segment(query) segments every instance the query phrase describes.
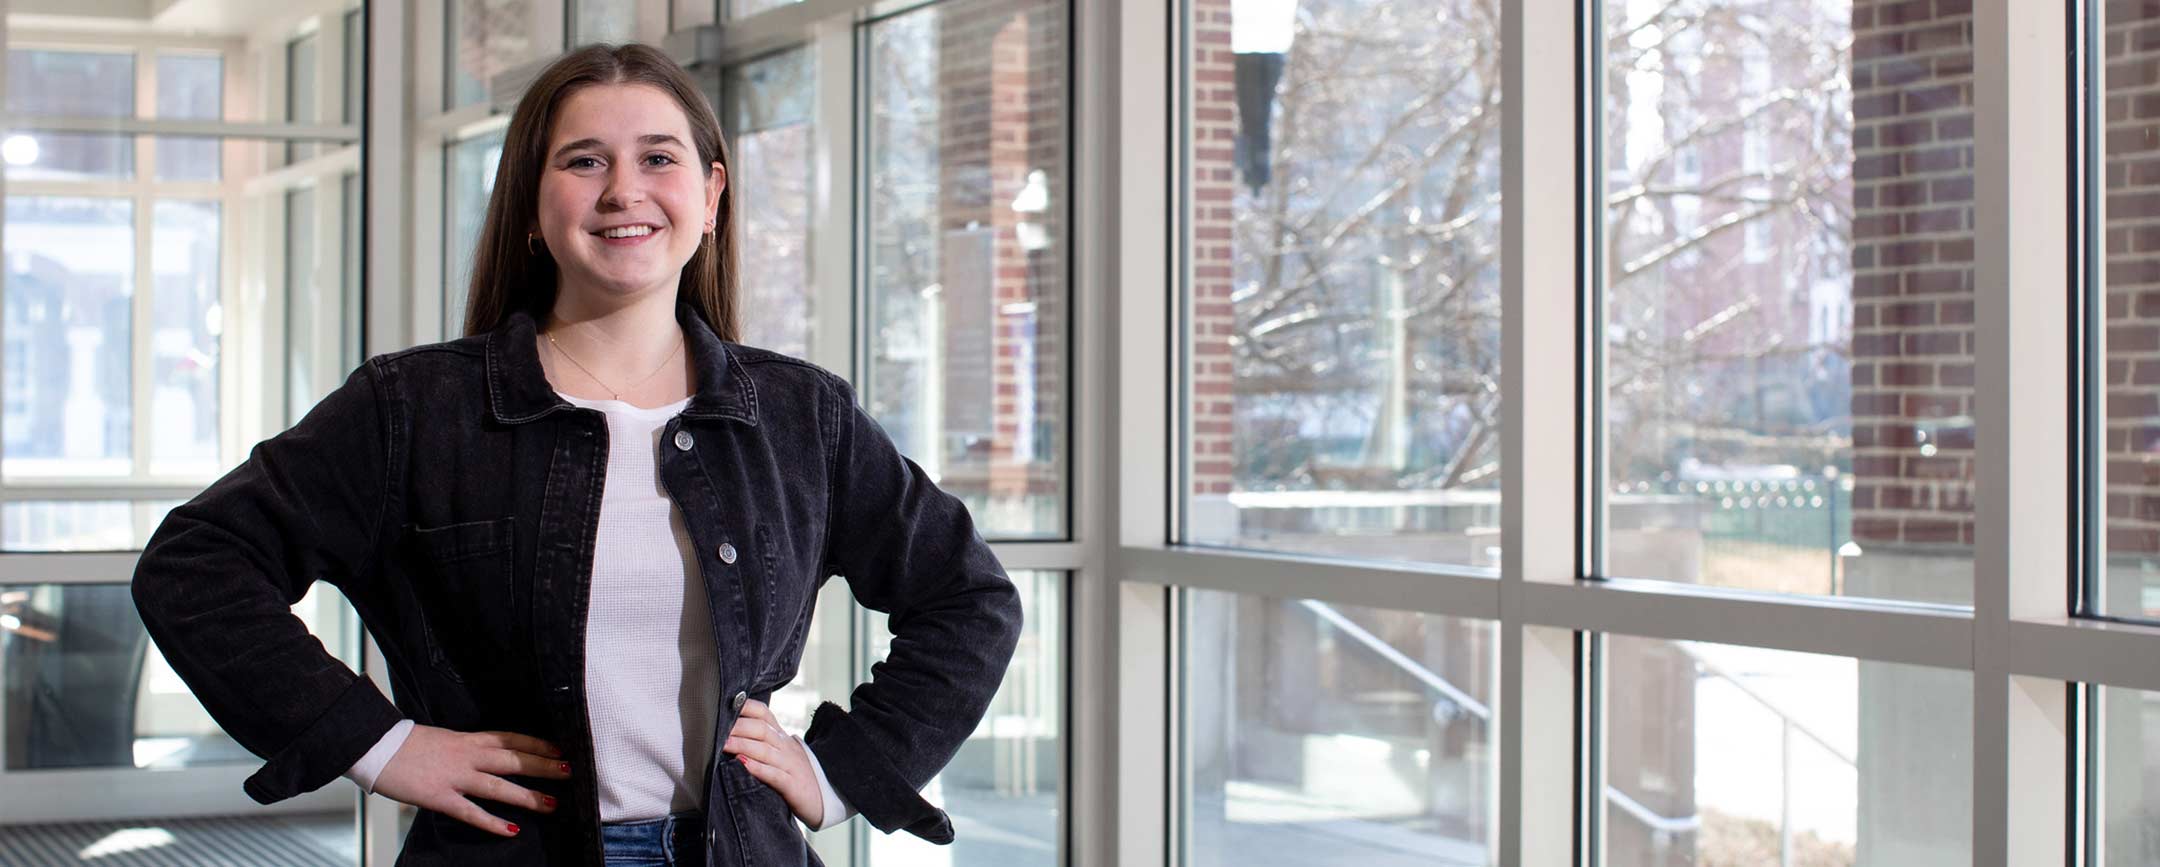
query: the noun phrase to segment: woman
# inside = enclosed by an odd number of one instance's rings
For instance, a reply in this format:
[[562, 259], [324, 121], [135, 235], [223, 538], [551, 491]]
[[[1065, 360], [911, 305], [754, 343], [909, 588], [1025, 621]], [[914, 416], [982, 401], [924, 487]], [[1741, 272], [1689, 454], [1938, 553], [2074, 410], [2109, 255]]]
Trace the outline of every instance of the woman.
[[[258, 445], [245, 463], [169, 515], [145, 548], [132, 585], [143, 619], [164, 654], [228, 733], [269, 762], [244, 785], [263, 804], [315, 789], [342, 774], [420, 809], [398, 864], [761, 865], [815, 863], [795, 822], [826, 828], [856, 811], [876, 827], [949, 843], [951, 823], [917, 794], [978, 725], [1009, 661], [1022, 619], [1014, 589], [961, 505], [898, 453], [843, 380], [800, 360], [736, 344], [738, 308], [726, 151], [713, 112], [682, 69], [649, 47], [581, 48], [544, 70], [513, 112], [475, 262], [464, 338], [373, 357], [291, 429]], [[763, 701], [796, 673], [818, 586], [839, 573], [864, 606], [891, 613], [892, 651], [844, 709], [824, 703], [801, 739], [782, 730]], [[341, 589], [382, 646], [396, 705], [310, 637], [288, 608], [319, 578]]]

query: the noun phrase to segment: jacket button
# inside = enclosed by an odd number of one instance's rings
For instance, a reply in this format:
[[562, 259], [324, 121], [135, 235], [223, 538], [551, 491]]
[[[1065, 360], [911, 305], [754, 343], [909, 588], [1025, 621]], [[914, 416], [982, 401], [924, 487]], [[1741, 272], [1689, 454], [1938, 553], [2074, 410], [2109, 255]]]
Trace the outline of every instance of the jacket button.
[[731, 703], [732, 713], [739, 715], [744, 707], [748, 699], [747, 693], [743, 691], [739, 691], [731, 698]]
[[723, 542], [719, 547], [717, 553], [722, 562], [726, 564], [732, 564], [736, 562], [737, 558], [737, 552], [734, 546], [730, 543]]
[[686, 451], [692, 448], [694, 440], [693, 436], [687, 431], [678, 431], [675, 435], [673, 441], [678, 450]]

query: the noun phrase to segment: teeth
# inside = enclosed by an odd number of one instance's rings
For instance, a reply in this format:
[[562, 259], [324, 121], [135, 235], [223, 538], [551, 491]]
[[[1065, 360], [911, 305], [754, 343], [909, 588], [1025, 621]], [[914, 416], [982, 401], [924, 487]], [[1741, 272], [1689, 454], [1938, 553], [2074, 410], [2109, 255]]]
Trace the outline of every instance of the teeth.
[[607, 230], [602, 234], [608, 238], [623, 238], [643, 236], [651, 234], [653, 230], [650, 226], [633, 226]]

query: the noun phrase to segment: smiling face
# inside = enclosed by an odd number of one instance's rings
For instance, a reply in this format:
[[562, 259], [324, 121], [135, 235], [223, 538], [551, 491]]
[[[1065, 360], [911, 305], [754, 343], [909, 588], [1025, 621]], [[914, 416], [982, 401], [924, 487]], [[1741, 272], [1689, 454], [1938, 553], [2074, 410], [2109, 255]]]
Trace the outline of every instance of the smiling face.
[[607, 84], [584, 87], [564, 98], [558, 108], [540, 177], [537, 228], [559, 271], [561, 293], [595, 292], [620, 297], [659, 291], [673, 296], [682, 270], [702, 242], [707, 222], [714, 218], [726, 177], [720, 162], [711, 163], [710, 172], [701, 171], [688, 120], [676, 101], [661, 89], [645, 84]]

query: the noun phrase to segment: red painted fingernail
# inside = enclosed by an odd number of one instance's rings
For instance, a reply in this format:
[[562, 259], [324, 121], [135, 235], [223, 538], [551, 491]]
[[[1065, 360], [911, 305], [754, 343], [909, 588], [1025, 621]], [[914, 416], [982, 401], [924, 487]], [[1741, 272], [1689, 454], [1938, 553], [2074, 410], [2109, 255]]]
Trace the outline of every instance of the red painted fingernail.
[[543, 796], [543, 801], [551, 810], [557, 806], [557, 799], [552, 796]]
[[749, 760], [747, 756], [739, 755], [738, 758], [746, 767], [749, 764]]
[[507, 826], [511, 834], [515, 835], [515, 834], [519, 833], [519, 826], [513, 823], [509, 823]]
[[571, 767], [569, 763], [565, 762], [560, 762], [558, 766], [561, 773], [567, 774], [571, 773]]

